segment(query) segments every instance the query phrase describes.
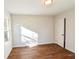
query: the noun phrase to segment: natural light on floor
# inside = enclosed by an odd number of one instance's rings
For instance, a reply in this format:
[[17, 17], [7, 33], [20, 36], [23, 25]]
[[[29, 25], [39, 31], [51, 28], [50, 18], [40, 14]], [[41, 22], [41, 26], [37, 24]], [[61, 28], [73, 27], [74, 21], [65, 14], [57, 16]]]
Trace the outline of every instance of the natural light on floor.
[[22, 44], [23, 42], [26, 46], [33, 47], [37, 45], [38, 45], [38, 33], [32, 31], [22, 26], [20, 27], [21, 29], [21, 38]]

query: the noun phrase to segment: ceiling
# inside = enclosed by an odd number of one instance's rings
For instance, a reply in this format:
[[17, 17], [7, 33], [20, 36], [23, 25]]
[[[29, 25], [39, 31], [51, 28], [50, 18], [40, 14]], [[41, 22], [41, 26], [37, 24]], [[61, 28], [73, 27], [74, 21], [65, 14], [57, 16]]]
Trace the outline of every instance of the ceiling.
[[73, 0], [53, 0], [53, 3], [50, 5], [46, 6], [43, 4], [43, 0], [4, 0], [5, 2], [4, 1], [5, 5], [5, 9], [9, 11], [10, 13], [15, 14], [20, 14], [33, 15], [55, 15], [63, 11], [67, 10], [71, 8], [74, 8], [75, 4], [75, 1]]

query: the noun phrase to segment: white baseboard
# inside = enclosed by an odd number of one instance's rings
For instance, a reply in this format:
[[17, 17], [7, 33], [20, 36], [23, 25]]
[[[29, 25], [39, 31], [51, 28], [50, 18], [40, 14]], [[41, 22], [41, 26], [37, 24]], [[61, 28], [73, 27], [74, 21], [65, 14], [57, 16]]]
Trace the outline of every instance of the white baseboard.
[[54, 43], [52, 42], [48, 42], [44, 43], [39, 43], [38, 45], [50, 44]]
[[18, 47], [25, 47], [27, 45], [14, 45], [13, 48]]
[[4, 59], [7, 59], [10, 54], [12, 50], [12, 46], [11, 45], [10, 46], [11, 42], [5, 42], [4, 47], [5, 48], [4, 51]]
[[[50, 44], [54, 43], [52, 42], [47, 42], [43, 43], [38, 43], [38, 45]], [[27, 45], [14, 45], [13, 48], [18, 47], [25, 47]]]

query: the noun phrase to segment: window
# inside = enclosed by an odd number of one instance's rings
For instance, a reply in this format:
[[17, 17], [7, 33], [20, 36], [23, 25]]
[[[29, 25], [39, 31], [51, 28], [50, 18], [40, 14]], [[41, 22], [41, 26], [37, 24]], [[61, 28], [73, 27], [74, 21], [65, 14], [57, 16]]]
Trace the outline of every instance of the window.
[[4, 38], [5, 40], [3, 41], [8, 41], [9, 37], [9, 23], [8, 19], [4, 19]]

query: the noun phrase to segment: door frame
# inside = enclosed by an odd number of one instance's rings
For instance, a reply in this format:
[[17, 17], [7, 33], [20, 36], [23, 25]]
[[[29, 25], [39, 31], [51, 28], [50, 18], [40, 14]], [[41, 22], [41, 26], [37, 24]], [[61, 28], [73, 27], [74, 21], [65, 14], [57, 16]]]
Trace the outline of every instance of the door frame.
[[64, 45], [63, 45], [65, 49], [66, 45], [66, 18], [64, 18]]

